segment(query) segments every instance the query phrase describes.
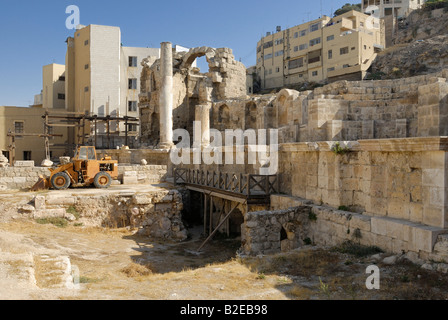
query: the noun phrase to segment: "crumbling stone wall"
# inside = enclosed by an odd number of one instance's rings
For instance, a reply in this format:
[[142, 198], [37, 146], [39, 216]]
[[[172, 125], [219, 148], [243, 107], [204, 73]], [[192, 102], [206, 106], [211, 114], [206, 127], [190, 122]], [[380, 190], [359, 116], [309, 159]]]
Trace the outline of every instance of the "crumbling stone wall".
[[187, 231], [182, 221], [183, 202], [181, 193], [176, 190], [163, 190], [159, 189], [147, 192], [128, 191], [85, 194], [79, 195], [75, 193], [62, 195], [58, 194], [36, 195], [31, 205], [24, 206], [21, 211], [33, 218], [61, 217], [88, 226], [116, 228], [130, 227], [138, 229], [138, 234], [159, 239], [169, 239], [183, 242], [187, 237]]
[[[300, 92], [283, 88], [277, 95], [253, 96], [247, 99], [229, 99], [213, 103], [211, 122], [211, 127], [222, 131], [226, 129], [260, 129], [275, 128], [279, 129], [279, 143], [323, 141], [352, 141], [362, 139], [381, 139], [448, 135], [448, 126], [446, 117], [448, 86], [447, 80], [448, 70], [434, 74], [401, 79], [370, 81], [339, 81], [311, 91]], [[256, 117], [256, 121], [251, 120]]]
[[[333, 246], [349, 241], [368, 246], [374, 245], [389, 253], [400, 254], [406, 253], [407, 257], [413, 261], [423, 263], [430, 260], [434, 262], [445, 263], [448, 256], [448, 233], [446, 229], [437, 228], [393, 218], [380, 217], [339, 210], [330, 207], [317, 205], [301, 198], [279, 195], [271, 196], [272, 211], [253, 212], [246, 214], [242, 230], [243, 245], [240, 251], [244, 254], [253, 255], [275, 253], [286, 251], [311, 244], [316, 245]], [[438, 265], [446, 268], [446, 265], [440, 264]]]
[[[246, 96], [246, 69], [243, 64], [235, 60], [231, 49], [225, 48], [216, 49], [208, 47], [198, 47], [186, 52], [173, 52], [173, 92], [174, 96], [173, 117], [174, 129], [187, 129], [192, 137], [193, 123], [195, 119], [197, 106], [208, 105], [215, 101]], [[141, 140], [145, 146], [156, 146], [159, 141], [159, 123], [160, 119], [159, 100], [161, 81], [160, 60], [153, 61], [146, 58], [142, 63], [143, 67], [141, 78], [140, 110], [141, 126]], [[202, 56], [206, 56], [209, 67], [208, 73], [200, 73], [199, 68], [192, 68], [193, 61]]]

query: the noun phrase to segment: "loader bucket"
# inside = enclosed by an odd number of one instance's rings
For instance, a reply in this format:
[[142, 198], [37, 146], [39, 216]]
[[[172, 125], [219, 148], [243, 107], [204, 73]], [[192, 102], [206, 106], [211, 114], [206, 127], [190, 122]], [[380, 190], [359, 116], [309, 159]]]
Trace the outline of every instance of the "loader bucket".
[[32, 192], [41, 191], [41, 190], [45, 190], [49, 189], [50, 185], [48, 179], [42, 176], [40, 176], [38, 181], [31, 189]]

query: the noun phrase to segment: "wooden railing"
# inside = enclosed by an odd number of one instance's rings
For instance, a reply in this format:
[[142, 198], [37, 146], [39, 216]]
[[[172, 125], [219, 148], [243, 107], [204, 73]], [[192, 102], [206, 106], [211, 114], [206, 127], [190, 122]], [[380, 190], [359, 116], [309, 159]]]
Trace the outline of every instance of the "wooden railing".
[[278, 185], [279, 181], [277, 175], [266, 175], [238, 174], [210, 171], [177, 168], [174, 171], [174, 182], [177, 184], [186, 184], [206, 187], [238, 194], [245, 195], [249, 197], [254, 196], [267, 196], [273, 194], [278, 193], [279, 187]]

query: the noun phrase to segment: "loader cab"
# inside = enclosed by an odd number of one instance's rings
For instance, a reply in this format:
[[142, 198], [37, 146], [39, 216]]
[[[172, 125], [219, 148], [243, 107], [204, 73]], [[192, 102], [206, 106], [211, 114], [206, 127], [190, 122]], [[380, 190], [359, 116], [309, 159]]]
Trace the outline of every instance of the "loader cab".
[[91, 146], [84, 146], [78, 148], [73, 159], [74, 160], [97, 160], [95, 147]]

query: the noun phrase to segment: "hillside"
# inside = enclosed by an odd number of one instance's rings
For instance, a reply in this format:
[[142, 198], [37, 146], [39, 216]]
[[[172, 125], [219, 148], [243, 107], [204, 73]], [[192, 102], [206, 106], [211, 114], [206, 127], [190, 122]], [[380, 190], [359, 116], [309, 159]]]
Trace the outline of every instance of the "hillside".
[[440, 71], [448, 66], [448, 12], [443, 9], [429, 11], [417, 10], [412, 13], [405, 19], [399, 21], [397, 34], [392, 41], [395, 44], [379, 54], [372, 66], [372, 78], [377, 79], [389, 79], [413, 76], [434, 73]]

